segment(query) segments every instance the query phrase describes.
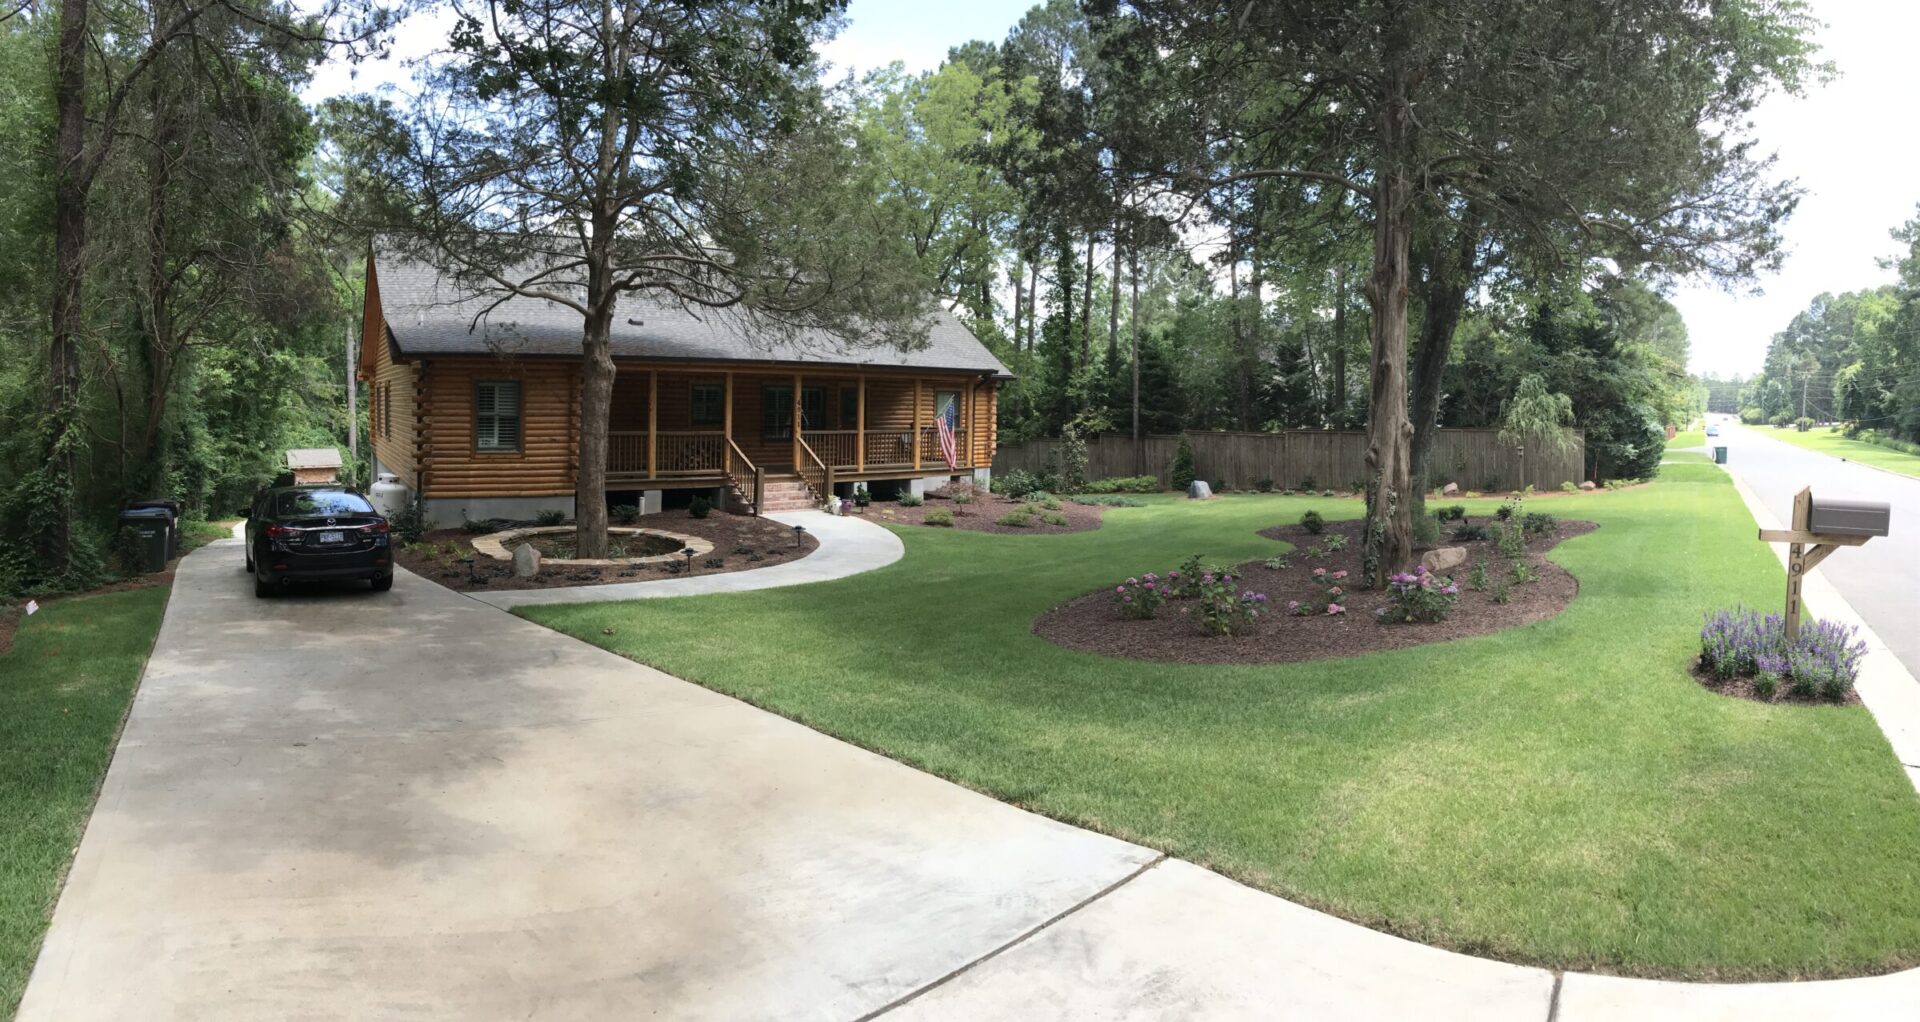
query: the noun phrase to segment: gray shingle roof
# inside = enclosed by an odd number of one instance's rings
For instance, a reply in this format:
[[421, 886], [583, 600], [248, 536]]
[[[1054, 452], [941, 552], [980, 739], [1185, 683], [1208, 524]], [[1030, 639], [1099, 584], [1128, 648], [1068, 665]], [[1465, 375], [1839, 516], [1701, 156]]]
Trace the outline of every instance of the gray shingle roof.
[[[906, 352], [890, 345], [858, 345], [825, 330], [802, 331], [795, 336], [775, 338], [754, 330], [744, 314], [736, 310], [689, 309], [639, 293], [621, 299], [612, 328], [611, 345], [615, 359], [687, 361], [739, 361], [823, 364], [853, 367], [933, 369], [1010, 375], [1003, 364], [957, 319], [943, 310], [936, 312], [924, 346]], [[574, 309], [542, 299], [514, 297], [488, 309], [497, 296], [475, 294], [436, 267], [376, 246], [373, 254], [382, 310], [400, 356], [408, 358], [466, 355], [514, 355], [540, 357], [577, 357], [581, 349], [581, 317]]]

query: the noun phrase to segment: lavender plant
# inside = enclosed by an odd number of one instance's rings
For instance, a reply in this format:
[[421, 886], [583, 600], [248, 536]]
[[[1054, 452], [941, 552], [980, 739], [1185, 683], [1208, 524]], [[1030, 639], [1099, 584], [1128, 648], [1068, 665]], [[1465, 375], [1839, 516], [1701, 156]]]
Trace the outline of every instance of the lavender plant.
[[1701, 633], [1701, 668], [1718, 680], [1749, 677], [1786, 683], [1789, 693], [1804, 698], [1842, 699], [1857, 680], [1859, 663], [1867, 648], [1857, 637], [1856, 627], [1824, 620], [1805, 623], [1795, 641], [1787, 641], [1783, 616], [1739, 607], [1706, 614]]

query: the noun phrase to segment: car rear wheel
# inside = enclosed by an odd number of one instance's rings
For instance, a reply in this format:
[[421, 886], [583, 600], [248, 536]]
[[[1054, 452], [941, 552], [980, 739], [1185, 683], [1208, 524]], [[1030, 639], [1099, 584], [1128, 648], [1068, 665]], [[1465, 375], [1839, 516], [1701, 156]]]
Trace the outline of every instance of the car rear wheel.
[[370, 580], [372, 590], [376, 592], [383, 592], [391, 590], [394, 581], [393, 576], [390, 574]]

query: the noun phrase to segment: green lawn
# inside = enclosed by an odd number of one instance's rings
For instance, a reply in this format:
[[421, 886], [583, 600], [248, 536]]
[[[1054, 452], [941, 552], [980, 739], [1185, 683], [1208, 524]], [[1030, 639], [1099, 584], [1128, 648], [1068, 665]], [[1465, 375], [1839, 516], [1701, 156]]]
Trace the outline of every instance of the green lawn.
[[1920, 802], [1864, 709], [1767, 706], [1713, 695], [1687, 677], [1702, 610], [1739, 600], [1762, 605], [1775, 601], [1783, 576], [1723, 473], [1705, 464], [1668, 465], [1655, 486], [1553, 499], [1553, 514], [1593, 518], [1603, 529], [1560, 546], [1552, 556], [1581, 579], [1581, 596], [1557, 619], [1500, 635], [1332, 662], [1250, 668], [1143, 664], [1060, 650], [1030, 635], [1030, 621], [1051, 605], [1132, 572], [1167, 568], [1196, 550], [1221, 563], [1278, 551], [1254, 532], [1317, 506], [1330, 516], [1358, 515], [1358, 501], [1246, 496], [1118, 510], [1093, 533], [1025, 538], [905, 528], [908, 557], [887, 569], [832, 583], [754, 593], [524, 610], [527, 617], [1046, 815], [1150, 845], [1309, 905], [1420, 940], [1486, 955], [1563, 967], [1691, 978], [1830, 976], [1920, 965]]
[[1707, 438], [1703, 429], [1678, 431], [1674, 438], [1666, 442], [1667, 449], [1671, 449], [1701, 447], [1707, 443]]
[[10, 650], [0, 657], [0, 1018], [11, 1017], [21, 996], [65, 872], [82, 833], [121, 722], [158, 630], [168, 591], [165, 586], [57, 601], [22, 621]]
[[1796, 445], [1804, 448], [1914, 477], [1920, 477], [1920, 456], [1915, 455], [1848, 438], [1819, 426], [1805, 433], [1792, 429], [1756, 428], [1752, 431], [1761, 435]]

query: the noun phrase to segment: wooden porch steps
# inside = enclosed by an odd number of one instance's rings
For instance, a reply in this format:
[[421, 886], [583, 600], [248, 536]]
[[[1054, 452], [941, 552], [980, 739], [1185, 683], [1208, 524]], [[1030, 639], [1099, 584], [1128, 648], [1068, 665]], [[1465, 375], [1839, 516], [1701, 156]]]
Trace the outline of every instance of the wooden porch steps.
[[[810, 510], [819, 506], [820, 499], [815, 496], [807, 483], [797, 477], [780, 477], [768, 476], [764, 486], [764, 503], [758, 512], [762, 514], [801, 510]], [[728, 510], [737, 513], [749, 513], [751, 509], [751, 494], [744, 492], [736, 484], [728, 487]]]

